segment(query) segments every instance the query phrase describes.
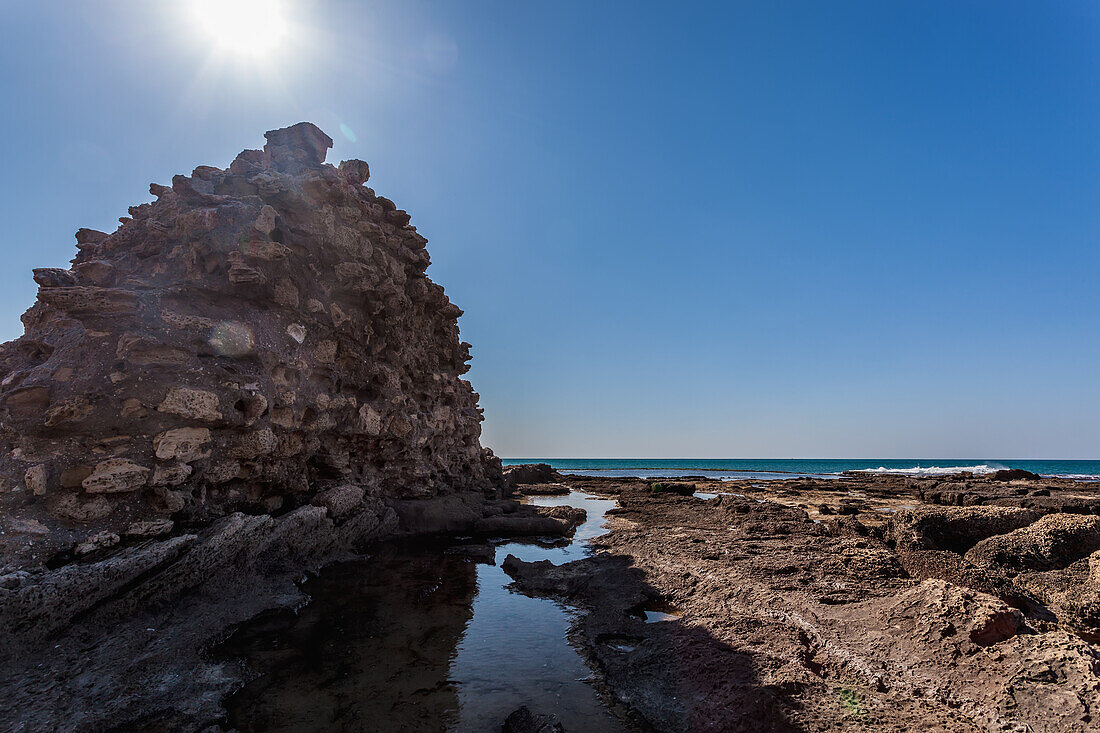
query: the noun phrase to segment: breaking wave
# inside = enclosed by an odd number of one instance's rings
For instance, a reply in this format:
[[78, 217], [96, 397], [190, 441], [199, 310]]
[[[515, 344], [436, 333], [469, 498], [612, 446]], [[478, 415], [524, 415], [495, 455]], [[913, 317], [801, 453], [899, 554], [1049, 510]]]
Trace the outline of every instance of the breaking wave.
[[888, 468], [881, 466], [877, 468], [859, 469], [859, 473], [880, 474], [893, 474], [915, 476], [939, 476], [956, 474], [962, 472], [970, 472], [976, 475], [992, 474], [999, 468], [986, 464], [977, 464], [979, 465], [942, 467], [938, 466], [923, 467], [919, 466], [908, 468]]

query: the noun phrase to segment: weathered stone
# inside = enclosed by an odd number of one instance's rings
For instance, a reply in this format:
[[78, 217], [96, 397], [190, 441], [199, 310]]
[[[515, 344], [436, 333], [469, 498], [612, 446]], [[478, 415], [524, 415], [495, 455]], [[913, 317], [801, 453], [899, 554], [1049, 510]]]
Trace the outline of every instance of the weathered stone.
[[286, 247], [278, 243], [267, 240], [251, 240], [240, 244], [240, 251], [246, 257], [253, 259], [268, 261], [281, 260], [286, 259], [289, 251]]
[[234, 447], [230, 451], [235, 458], [251, 459], [272, 453], [278, 445], [278, 439], [269, 427], [252, 432], [244, 433], [239, 436]]
[[78, 422], [89, 416], [93, 409], [86, 397], [80, 396], [51, 406], [45, 413], [45, 425], [51, 427], [65, 423]]
[[[468, 370], [469, 346], [458, 338], [458, 308], [425, 275], [425, 239], [407, 226], [408, 214], [363, 184], [370, 177], [367, 163], [346, 160], [339, 169], [323, 163], [331, 139], [310, 123], [269, 132], [264, 151], [245, 151], [226, 170], [204, 165], [164, 186], [149, 187], [157, 201], [134, 207], [114, 234], [81, 230], [72, 269], [38, 269], [39, 303], [25, 314], [25, 335], [0, 351], [0, 482], [0, 513], [31, 516], [32, 511], [71, 525], [89, 522], [122, 536], [131, 521], [165, 519], [176, 512], [196, 527], [239, 509], [285, 509], [291, 496], [296, 507], [351, 479], [394, 496], [430, 496], [467, 492], [494, 495], [501, 483], [499, 460], [480, 447], [478, 396], [461, 376]], [[4, 563], [41, 562], [57, 548], [37, 553], [34, 540], [19, 546]], [[32, 491], [49, 483], [40, 501]]]
[[191, 461], [203, 456], [203, 446], [210, 442], [211, 436], [209, 429], [186, 427], [173, 429], [159, 434], [154, 438], [153, 443], [155, 454], [160, 460], [168, 460]]
[[152, 521], [143, 521], [131, 523], [125, 530], [125, 536], [135, 538], [144, 538], [160, 536], [171, 533], [175, 523], [171, 520], [154, 520]]
[[215, 484], [224, 483], [234, 478], [238, 477], [241, 471], [241, 466], [240, 462], [231, 460], [223, 460], [212, 463], [206, 470], [205, 477], [210, 483]]
[[77, 246], [82, 250], [92, 247], [101, 243], [109, 236], [106, 233], [88, 228], [79, 228], [75, 235], [77, 242]]
[[27, 489], [31, 491], [34, 495], [44, 495], [47, 491], [47, 483], [48, 475], [46, 465], [39, 464], [31, 467], [25, 473], [24, 479]]
[[60, 287], [40, 290], [39, 299], [43, 302], [75, 315], [100, 316], [128, 314], [137, 311], [137, 301], [135, 293], [127, 290], [89, 286], [76, 286], [72, 287]]
[[269, 236], [275, 228], [277, 213], [275, 209], [268, 205], [264, 205], [261, 209], [259, 215], [253, 224], [253, 228], [265, 235]]
[[542, 463], [535, 464], [522, 464], [505, 467], [503, 471], [504, 479], [513, 487], [519, 484], [542, 484], [555, 483], [561, 479], [561, 475], [548, 464]]
[[119, 339], [116, 351], [118, 358], [126, 360], [131, 365], [177, 365], [182, 364], [187, 360], [188, 354], [185, 349], [167, 344], [156, 338], [134, 334], [125, 334]]
[[149, 482], [150, 486], [158, 487], [169, 486], [175, 486], [185, 482], [194, 470], [189, 464], [181, 462], [175, 462], [167, 465], [162, 464], [155, 467], [153, 475]]
[[215, 421], [222, 418], [219, 406], [218, 396], [211, 392], [198, 389], [179, 387], [170, 387], [164, 399], [157, 408], [158, 411], [172, 414], [191, 419], [203, 421]]
[[103, 260], [90, 260], [76, 265], [73, 269], [78, 273], [82, 281], [103, 286], [108, 285], [115, 268], [111, 263]]
[[112, 508], [110, 503], [104, 496], [97, 496], [85, 502], [79, 495], [73, 494], [59, 496], [50, 508], [51, 515], [71, 522], [84, 523], [97, 521], [105, 518], [110, 515]]
[[1052, 514], [1042, 518], [1030, 525], [1007, 533], [990, 537], [974, 545], [965, 555], [966, 559], [978, 567], [996, 568], [1012, 573], [1028, 570], [1046, 570], [1062, 568], [1079, 559], [1087, 558], [1091, 553], [1100, 549], [1100, 517], [1069, 514]]
[[314, 349], [314, 356], [320, 363], [333, 363], [335, 359], [337, 350], [337, 345], [335, 341], [331, 340], [322, 340]]
[[364, 496], [364, 491], [362, 487], [351, 484], [343, 484], [324, 491], [315, 496], [312, 502], [315, 506], [326, 507], [333, 518], [340, 518], [350, 513], [362, 503]]
[[274, 283], [273, 294], [275, 302], [280, 305], [290, 308], [297, 308], [299, 304], [299, 290], [288, 278], [281, 278]]
[[366, 434], [372, 436], [376, 436], [380, 434], [382, 430], [382, 418], [379, 412], [369, 405], [365, 404], [360, 407], [358, 412], [360, 429]]
[[92, 553], [118, 545], [121, 540], [118, 534], [104, 531], [90, 535], [85, 541], [77, 545], [74, 549], [74, 554], [79, 557], [88, 555]]
[[239, 399], [234, 407], [241, 413], [246, 426], [250, 426], [260, 418], [266, 414], [269, 404], [268, 400], [264, 395], [257, 393], [251, 393]]
[[71, 286], [78, 283], [72, 271], [58, 268], [36, 268], [32, 270], [34, 281], [43, 287], [58, 287]]
[[283, 155], [296, 157], [308, 165], [318, 165], [324, 162], [328, 149], [332, 147], [332, 139], [312, 123], [303, 122], [290, 127], [264, 133], [267, 141], [264, 149], [275, 157]]
[[356, 159], [341, 161], [339, 168], [340, 172], [351, 182], [358, 185], [362, 185], [368, 181], [370, 176], [369, 166], [366, 162]]
[[146, 482], [150, 469], [127, 459], [116, 458], [107, 460], [97, 464], [91, 474], [82, 481], [83, 489], [89, 493], [119, 493], [135, 491], [143, 486]]

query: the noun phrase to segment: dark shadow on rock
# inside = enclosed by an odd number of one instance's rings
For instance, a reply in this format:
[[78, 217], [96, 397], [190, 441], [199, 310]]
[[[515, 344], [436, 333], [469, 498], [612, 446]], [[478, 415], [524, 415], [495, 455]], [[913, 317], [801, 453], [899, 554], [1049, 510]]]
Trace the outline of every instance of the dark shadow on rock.
[[592, 668], [598, 672], [605, 696], [627, 711], [627, 717], [643, 729], [675, 732], [702, 731], [799, 731], [783, 713], [796, 705], [790, 690], [762, 683], [752, 654], [736, 651], [701, 627], [689, 625], [673, 617], [657, 622], [646, 622], [636, 609], [673, 609], [626, 555], [599, 554], [557, 567], [549, 561], [527, 563], [509, 555], [501, 566], [514, 579], [517, 590], [530, 595], [551, 598], [586, 609], [576, 623], [574, 638]]
[[240, 731], [385, 730], [442, 731], [457, 718], [458, 694], [448, 680], [450, 662], [471, 614], [476, 587], [475, 564], [437, 549], [420, 549], [380, 546], [370, 559], [332, 565], [302, 587], [314, 600], [296, 615], [287, 613], [259, 618], [241, 626], [215, 653], [224, 658], [241, 657], [257, 676], [225, 701], [229, 725]]

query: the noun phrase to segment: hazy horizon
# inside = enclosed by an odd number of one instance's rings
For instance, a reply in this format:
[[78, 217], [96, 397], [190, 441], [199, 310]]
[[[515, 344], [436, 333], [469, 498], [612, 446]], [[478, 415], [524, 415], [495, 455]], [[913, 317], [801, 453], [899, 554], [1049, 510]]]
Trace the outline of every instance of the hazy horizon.
[[80, 4], [0, 2], [0, 51], [10, 103], [0, 124], [6, 166], [0, 205], [7, 227], [0, 283], [0, 340], [22, 334], [19, 315], [35, 301], [32, 267], [64, 267], [76, 253], [73, 233], [82, 226], [112, 231], [129, 206], [151, 200], [147, 187], [204, 164], [227, 166], [240, 149], [261, 147], [264, 131], [309, 119], [337, 141], [328, 159], [362, 158], [371, 164], [371, 186], [410, 212], [433, 257], [428, 273], [464, 311], [461, 337], [473, 344], [471, 379], [486, 415], [483, 443], [502, 456], [1012, 456], [1100, 456], [1100, 295], [1093, 281], [1100, 268], [1100, 50], [1100, 9], [1081, 0], [1039, 5], [1021, 2], [688, 3], [671, 12], [664, 3], [443, 3], [420, 0], [274, 2], [241, 33], [220, 36], [217, 18], [195, 16], [196, 5], [94, 0]]

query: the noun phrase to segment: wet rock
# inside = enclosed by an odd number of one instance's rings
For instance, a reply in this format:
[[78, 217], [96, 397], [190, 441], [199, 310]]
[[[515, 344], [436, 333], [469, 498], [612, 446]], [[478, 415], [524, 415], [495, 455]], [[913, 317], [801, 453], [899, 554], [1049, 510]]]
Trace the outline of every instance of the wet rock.
[[529, 496], [552, 495], [564, 495], [569, 493], [570, 489], [566, 484], [558, 483], [547, 483], [545, 484], [517, 484], [515, 488], [516, 493]]
[[521, 706], [507, 717], [502, 727], [502, 733], [564, 733], [565, 729], [555, 715], [534, 714], [527, 706]]
[[457, 555], [467, 559], [472, 562], [491, 565], [495, 564], [496, 549], [490, 544], [464, 544], [454, 546], [447, 548], [445, 552], [452, 555]]
[[473, 523], [471, 530], [477, 534], [503, 536], [561, 536], [571, 532], [585, 520], [586, 512], [582, 509], [567, 507], [536, 507], [524, 506], [512, 513], [505, 513], [482, 517]]
[[677, 494], [683, 496], [690, 496], [696, 492], [696, 484], [690, 483], [666, 482], [655, 482], [650, 485], [650, 490], [654, 493], [664, 493]]
[[1040, 480], [1043, 478], [1039, 475], [1022, 469], [1001, 469], [991, 474], [988, 478], [993, 481], [1035, 480]]
[[561, 479], [561, 475], [548, 464], [542, 463], [535, 464], [521, 464], [504, 467], [503, 474], [506, 481], [513, 487], [520, 484], [541, 484], [552, 483]]

